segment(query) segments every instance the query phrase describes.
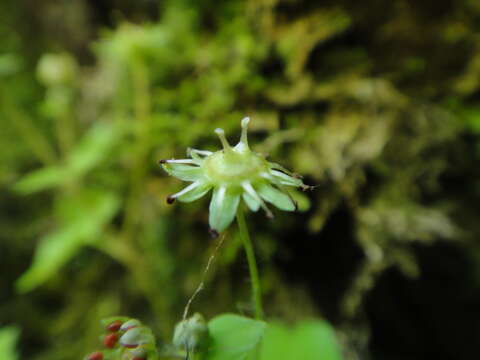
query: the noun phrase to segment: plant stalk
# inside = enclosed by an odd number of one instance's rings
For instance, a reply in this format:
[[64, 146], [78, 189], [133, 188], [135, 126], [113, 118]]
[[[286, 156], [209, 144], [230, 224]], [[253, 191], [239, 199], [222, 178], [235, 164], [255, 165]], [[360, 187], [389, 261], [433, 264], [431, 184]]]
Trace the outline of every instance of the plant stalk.
[[255, 318], [259, 320], [263, 320], [264, 316], [262, 301], [261, 287], [260, 282], [255, 255], [252, 243], [251, 241], [246, 223], [243, 209], [239, 208], [236, 215], [239, 231], [245, 251], [247, 258], [249, 269], [252, 286], [252, 296], [255, 308]]

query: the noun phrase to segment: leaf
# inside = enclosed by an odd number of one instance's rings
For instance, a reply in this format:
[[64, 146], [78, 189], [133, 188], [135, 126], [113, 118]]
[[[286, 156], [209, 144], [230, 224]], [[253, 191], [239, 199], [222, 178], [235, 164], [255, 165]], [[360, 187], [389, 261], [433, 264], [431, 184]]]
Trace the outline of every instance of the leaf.
[[266, 324], [267, 323], [232, 314], [225, 314], [216, 317], [209, 322], [208, 326], [211, 339], [210, 345], [206, 355], [205, 360], [238, 360], [251, 359], [257, 351], [257, 346], [260, 342], [265, 330]]
[[34, 171], [33, 171], [25, 176], [19, 181], [14, 185], [13, 189], [18, 192], [25, 195], [44, 190], [57, 186], [63, 182], [68, 174], [67, 170], [56, 166], [42, 168]]
[[259, 360], [289, 360], [293, 359], [312, 360], [342, 360], [340, 348], [336, 340], [334, 332], [330, 325], [323, 321], [309, 321], [298, 325], [293, 329], [281, 324], [269, 324], [264, 336], [260, 349]]
[[18, 328], [13, 326], [8, 327], [0, 328], [0, 352], [2, 360], [17, 360], [18, 356], [16, 350], [16, 345], [20, 332]]
[[82, 175], [89, 171], [106, 158], [108, 152], [118, 139], [119, 131], [108, 123], [104, 122], [100, 122], [90, 129], [70, 155], [67, 162], [70, 170], [78, 176]]
[[74, 198], [62, 199], [58, 214], [61, 224], [58, 229], [41, 239], [35, 253], [32, 265], [17, 281], [17, 287], [20, 292], [27, 292], [40, 285], [56, 273], [69, 260], [75, 255], [82, 246], [99, 239], [102, 227], [114, 216], [119, 206], [119, 200], [115, 195], [103, 192], [84, 191]]
[[77, 146], [70, 153], [64, 166], [54, 166], [42, 168], [31, 172], [18, 181], [14, 186], [14, 190], [25, 195], [62, 185], [73, 181], [82, 177], [89, 171], [105, 159], [118, 137], [118, 132], [110, 125], [106, 123], [100, 123], [90, 129], [85, 135]]

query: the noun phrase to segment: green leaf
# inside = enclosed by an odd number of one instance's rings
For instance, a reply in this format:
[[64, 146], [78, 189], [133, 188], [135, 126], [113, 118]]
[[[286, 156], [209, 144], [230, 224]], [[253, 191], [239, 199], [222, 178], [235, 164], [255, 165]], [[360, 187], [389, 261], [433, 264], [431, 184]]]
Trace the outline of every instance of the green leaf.
[[20, 332], [18, 328], [13, 326], [8, 327], [0, 328], [0, 352], [2, 360], [17, 360], [18, 356], [16, 350], [16, 345]]
[[53, 166], [51, 167], [45, 167], [31, 172], [25, 176], [14, 185], [13, 189], [18, 192], [25, 195], [44, 190], [57, 186], [63, 183], [66, 177], [69, 177], [68, 171], [64, 168]]
[[20, 292], [27, 292], [40, 285], [54, 275], [68, 261], [76, 254], [81, 247], [99, 239], [101, 234], [101, 229], [115, 214], [119, 206], [119, 200], [115, 195], [103, 192], [84, 191], [72, 198], [61, 198], [57, 216], [61, 224], [58, 229], [42, 238], [36, 250], [32, 265], [17, 281], [17, 287]]
[[323, 321], [309, 321], [298, 325], [293, 329], [280, 324], [269, 324], [264, 336], [260, 349], [259, 360], [290, 360], [294, 359], [311, 360], [342, 360], [340, 348], [336, 340], [334, 332], [331, 326], [327, 323]]
[[206, 355], [205, 360], [239, 360], [252, 359], [257, 351], [257, 346], [260, 342], [265, 331], [266, 323], [232, 314], [224, 314], [216, 317], [209, 322], [208, 326], [211, 339], [210, 345]]
[[80, 178], [106, 158], [110, 149], [114, 144], [118, 137], [118, 133], [111, 125], [104, 123], [100, 123], [90, 129], [77, 146], [70, 153], [64, 166], [54, 166], [42, 168], [34, 171], [26, 175], [14, 185], [14, 190], [25, 195], [62, 185], [73, 181]]
[[88, 131], [70, 155], [67, 161], [68, 167], [72, 172], [78, 176], [81, 176], [93, 168], [106, 158], [110, 150], [118, 138], [119, 133], [118, 129], [105, 122], [99, 122]]

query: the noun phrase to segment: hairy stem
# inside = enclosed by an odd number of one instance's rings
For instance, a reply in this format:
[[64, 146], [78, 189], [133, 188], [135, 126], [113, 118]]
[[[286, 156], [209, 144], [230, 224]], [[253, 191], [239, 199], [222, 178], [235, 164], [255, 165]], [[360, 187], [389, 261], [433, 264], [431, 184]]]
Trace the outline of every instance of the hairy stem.
[[253, 246], [250, 238], [247, 226], [245, 220], [243, 209], [239, 208], [236, 217], [239, 229], [240, 236], [246, 253], [249, 269], [252, 286], [252, 296], [255, 307], [255, 317], [260, 320], [263, 319], [264, 315], [262, 304], [262, 298], [260, 282]]

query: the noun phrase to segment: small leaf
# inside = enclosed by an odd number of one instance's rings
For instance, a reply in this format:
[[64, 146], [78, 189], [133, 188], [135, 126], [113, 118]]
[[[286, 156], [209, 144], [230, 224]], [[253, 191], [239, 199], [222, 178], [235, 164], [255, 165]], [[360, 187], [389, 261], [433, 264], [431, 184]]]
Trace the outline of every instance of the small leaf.
[[104, 122], [99, 122], [86, 133], [79, 144], [76, 147], [70, 155], [67, 161], [67, 167], [78, 176], [81, 176], [90, 170], [107, 157], [111, 148], [115, 143], [118, 138], [119, 132], [109, 124]]
[[33, 171], [25, 176], [14, 185], [13, 189], [18, 192], [25, 195], [44, 190], [57, 186], [63, 182], [66, 176], [68, 178], [68, 173], [66, 169], [55, 166], [43, 168]]
[[0, 352], [2, 360], [17, 360], [18, 356], [16, 350], [16, 345], [20, 332], [18, 328], [13, 326], [8, 327], [0, 328]]
[[330, 325], [323, 321], [309, 321], [298, 325], [292, 329], [280, 324], [269, 324], [260, 348], [260, 353], [259, 360], [289, 360], [293, 359], [312, 360], [342, 360], [340, 348], [336, 340], [334, 332]]
[[35, 253], [32, 265], [17, 281], [17, 287], [20, 292], [29, 291], [38, 286], [55, 274], [82, 246], [100, 238], [101, 229], [111, 218], [116, 212], [119, 206], [119, 200], [115, 195], [103, 192], [85, 191], [70, 199], [62, 199], [58, 217], [61, 223], [58, 229], [41, 239]]
[[266, 323], [232, 314], [224, 314], [216, 317], [209, 322], [208, 326], [211, 339], [210, 345], [206, 355], [205, 360], [242, 360], [249, 359], [254, 356], [257, 351], [257, 347], [261, 340], [265, 330]]

